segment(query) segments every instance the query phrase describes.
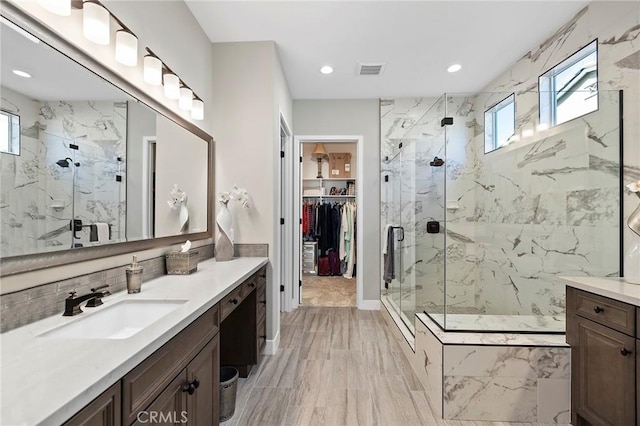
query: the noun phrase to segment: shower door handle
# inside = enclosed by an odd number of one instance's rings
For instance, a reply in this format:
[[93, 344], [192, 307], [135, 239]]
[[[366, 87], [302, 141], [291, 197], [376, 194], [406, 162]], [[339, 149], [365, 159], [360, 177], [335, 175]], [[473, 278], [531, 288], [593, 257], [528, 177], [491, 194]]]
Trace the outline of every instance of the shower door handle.
[[404, 228], [401, 226], [397, 227], [392, 227], [393, 230], [401, 230], [402, 233], [400, 238], [397, 239], [397, 241], [404, 241]]

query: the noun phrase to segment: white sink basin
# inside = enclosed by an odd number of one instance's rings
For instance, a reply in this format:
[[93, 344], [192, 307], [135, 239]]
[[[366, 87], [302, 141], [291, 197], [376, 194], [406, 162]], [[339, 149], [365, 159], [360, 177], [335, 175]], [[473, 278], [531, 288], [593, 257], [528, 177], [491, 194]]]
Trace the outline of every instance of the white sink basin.
[[92, 308], [83, 308], [84, 312], [71, 322], [40, 334], [41, 337], [49, 337], [75, 339], [127, 339], [184, 304], [187, 300], [122, 300], [109, 306], [107, 300], [99, 310], [92, 312]]

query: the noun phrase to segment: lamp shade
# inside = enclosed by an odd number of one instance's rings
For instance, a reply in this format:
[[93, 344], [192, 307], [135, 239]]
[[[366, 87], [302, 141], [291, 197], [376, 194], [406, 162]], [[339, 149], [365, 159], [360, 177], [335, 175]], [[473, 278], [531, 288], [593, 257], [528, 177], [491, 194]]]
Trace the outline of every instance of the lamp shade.
[[326, 158], [328, 155], [322, 143], [317, 143], [315, 146], [311, 156], [314, 159], [319, 159]]
[[162, 84], [162, 64], [161, 60], [154, 56], [150, 55], [146, 55], [143, 61], [144, 69], [143, 74], [143, 78], [146, 83], [156, 86]]
[[178, 99], [180, 96], [180, 85], [178, 76], [174, 74], [170, 73], [165, 73], [163, 76], [164, 92], [165, 96], [170, 99]]
[[180, 87], [180, 96], [178, 101], [178, 105], [180, 109], [188, 111], [192, 109], [193, 101], [193, 94], [192, 90], [186, 87]]
[[136, 36], [127, 30], [119, 30], [116, 32], [115, 51], [115, 59], [121, 64], [129, 66], [136, 66], [138, 61], [138, 40]]
[[104, 45], [108, 45], [110, 42], [110, 14], [102, 5], [89, 1], [85, 1], [83, 4], [83, 35], [89, 40], [97, 44]]
[[69, 16], [71, 13], [71, 0], [38, 0], [38, 4], [45, 9], [55, 14], [62, 16]]
[[203, 101], [199, 99], [195, 99], [192, 104], [191, 115], [192, 119], [197, 120], [203, 120], [204, 116], [204, 105]]

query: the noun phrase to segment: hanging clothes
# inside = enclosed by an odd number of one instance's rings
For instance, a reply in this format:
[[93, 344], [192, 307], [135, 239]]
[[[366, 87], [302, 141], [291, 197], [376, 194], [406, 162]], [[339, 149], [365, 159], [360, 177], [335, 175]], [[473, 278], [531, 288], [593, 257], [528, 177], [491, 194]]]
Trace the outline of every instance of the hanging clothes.
[[[356, 238], [356, 214], [357, 216], [356, 205], [353, 203], [348, 203], [345, 205], [349, 208], [347, 218], [349, 227], [348, 240], [349, 244], [345, 244], [345, 251], [348, 247], [348, 254], [346, 260], [346, 272], [342, 275], [346, 278], [351, 278], [354, 276], [355, 270]], [[344, 241], [347, 241], [346, 237]]]

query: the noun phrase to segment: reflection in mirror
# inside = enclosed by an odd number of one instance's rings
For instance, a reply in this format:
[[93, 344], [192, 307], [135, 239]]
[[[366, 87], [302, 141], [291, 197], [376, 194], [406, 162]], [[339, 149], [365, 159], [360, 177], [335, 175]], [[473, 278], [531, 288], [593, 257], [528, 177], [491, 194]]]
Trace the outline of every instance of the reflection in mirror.
[[[9, 26], [3, 17], [0, 32], [2, 59], [0, 79], [1, 108], [0, 137], [0, 258], [109, 243], [207, 231], [207, 185], [208, 147], [207, 142], [143, 104], [54, 49], [18, 28]], [[185, 202], [173, 210], [166, 204], [174, 184], [186, 194]], [[190, 218], [184, 227], [185, 210]]]

